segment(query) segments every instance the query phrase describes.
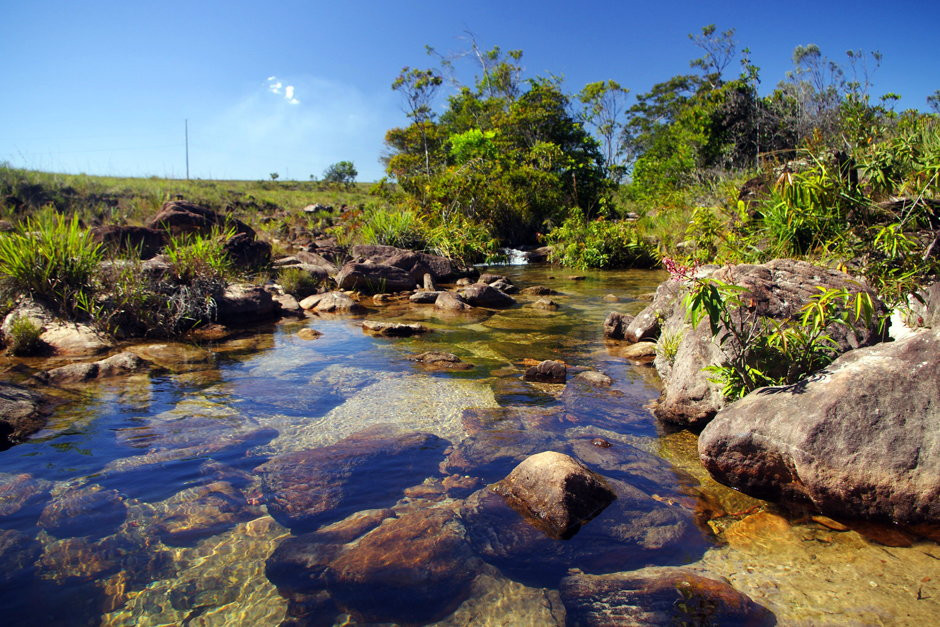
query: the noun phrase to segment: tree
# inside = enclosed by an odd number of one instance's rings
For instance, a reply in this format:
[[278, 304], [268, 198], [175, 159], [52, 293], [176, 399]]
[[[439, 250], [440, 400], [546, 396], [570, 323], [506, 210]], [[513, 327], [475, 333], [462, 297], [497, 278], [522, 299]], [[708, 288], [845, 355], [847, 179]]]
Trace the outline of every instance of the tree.
[[355, 182], [356, 177], [358, 173], [354, 165], [351, 161], [341, 161], [330, 165], [324, 172], [323, 177], [323, 182], [343, 184], [348, 186]]
[[442, 82], [441, 76], [431, 69], [422, 70], [411, 68], [406, 66], [392, 84], [392, 89], [401, 93], [406, 103], [406, 115], [411, 118], [421, 137], [424, 156], [425, 175], [428, 179], [431, 175], [430, 150], [428, 138], [428, 128], [433, 122], [434, 116], [431, 104]]
[[934, 113], [940, 114], [940, 89], [934, 91], [934, 93], [927, 97], [928, 106], [932, 109]]
[[581, 116], [583, 122], [593, 128], [600, 140], [608, 175], [615, 183], [623, 179], [627, 169], [621, 162], [624, 152], [620, 137], [625, 123], [623, 117], [626, 111], [626, 100], [629, 90], [620, 86], [616, 81], [610, 80], [591, 83], [585, 86], [577, 96], [583, 105]]

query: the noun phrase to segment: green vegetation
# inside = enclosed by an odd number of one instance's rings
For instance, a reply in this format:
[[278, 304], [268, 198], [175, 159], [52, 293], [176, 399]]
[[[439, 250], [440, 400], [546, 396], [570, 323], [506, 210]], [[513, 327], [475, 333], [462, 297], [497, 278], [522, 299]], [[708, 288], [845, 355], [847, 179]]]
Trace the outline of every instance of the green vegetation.
[[278, 275], [278, 282], [284, 291], [299, 299], [301, 299], [312, 294], [316, 293], [320, 285], [320, 281], [309, 273], [299, 268], [289, 268], [281, 269]]
[[9, 350], [11, 354], [18, 356], [26, 356], [35, 354], [42, 348], [43, 343], [40, 337], [43, 330], [41, 326], [37, 324], [30, 318], [23, 316], [17, 316], [11, 322], [9, 329]]
[[101, 246], [92, 242], [87, 231], [81, 227], [77, 215], [68, 218], [49, 210], [23, 220], [12, 232], [0, 234], [0, 278], [9, 290], [28, 295], [46, 305], [56, 312], [67, 317], [76, 317], [89, 312], [92, 300], [91, 279], [102, 257]]

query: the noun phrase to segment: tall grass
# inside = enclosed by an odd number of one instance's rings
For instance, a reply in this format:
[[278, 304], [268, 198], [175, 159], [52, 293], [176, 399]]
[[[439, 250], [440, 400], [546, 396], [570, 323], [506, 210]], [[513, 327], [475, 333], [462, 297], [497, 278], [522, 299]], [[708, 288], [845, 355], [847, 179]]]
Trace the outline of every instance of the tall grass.
[[0, 279], [13, 291], [30, 296], [42, 302], [57, 312], [67, 316], [88, 315], [92, 301], [92, 277], [102, 258], [102, 247], [91, 241], [87, 231], [80, 225], [77, 215], [68, 218], [48, 210], [20, 222], [14, 231], [0, 234]]
[[234, 229], [223, 231], [214, 228], [209, 235], [195, 234], [183, 234], [172, 236], [165, 250], [165, 255], [172, 265], [178, 281], [183, 284], [189, 284], [198, 279], [223, 280], [233, 275], [234, 267], [223, 244], [235, 234]]

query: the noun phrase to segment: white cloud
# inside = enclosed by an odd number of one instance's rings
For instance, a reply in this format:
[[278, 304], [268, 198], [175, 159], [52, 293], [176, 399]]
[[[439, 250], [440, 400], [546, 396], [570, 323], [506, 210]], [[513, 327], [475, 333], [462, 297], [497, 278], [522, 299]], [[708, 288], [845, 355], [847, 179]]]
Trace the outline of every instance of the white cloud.
[[296, 105], [300, 103], [299, 99], [294, 97], [294, 85], [289, 85], [285, 87], [285, 98], [289, 104]]
[[283, 90], [284, 101], [292, 105], [296, 105], [300, 104], [300, 100], [295, 97], [295, 89], [294, 85], [285, 85], [277, 76], [271, 75], [266, 80], [268, 89], [272, 94], [281, 95]]

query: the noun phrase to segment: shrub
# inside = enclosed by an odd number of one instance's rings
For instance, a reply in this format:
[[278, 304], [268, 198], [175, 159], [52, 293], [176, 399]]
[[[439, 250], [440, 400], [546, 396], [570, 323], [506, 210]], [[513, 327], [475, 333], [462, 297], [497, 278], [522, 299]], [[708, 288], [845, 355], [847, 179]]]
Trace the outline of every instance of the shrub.
[[234, 230], [222, 231], [214, 229], [208, 236], [197, 234], [184, 234], [173, 236], [166, 248], [166, 255], [172, 265], [178, 281], [182, 284], [190, 284], [196, 281], [223, 281], [233, 273], [233, 265], [223, 244], [235, 234]]
[[366, 209], [362, 215], [362, 224], [359, 232], [363, 243], [394, 246], [409, 249], [416, 249], [425, 247], [425, 239], [422, 222], [414, 211], [407, 209], [396, 210], [373, 206]]
[[587, 222], [578, 213], [573, 217], [567, 219], [561, 226], [554, 229], [547, 235], [546, 240], [553, 245], [552, 261], [576, 268], [623, 268], [634, 267], [649, 268], [656, 264], [655, 250], [652, 245], [639, 236], [635, 223], [626, 221], [609, 221], [602, 218]]
[[22, 316], [17, 316], [11, 323], [9, 333], [10, 347], [10, 351], [13, 355], [22, 356], [35, 354], [41, 349], [44, 344], [40, 337], [43, 330], [41, 326], [36, 323], [30, 318]]
[[71, 317], [83, 312], [87, 314], [92, 298], [91, 278], [102, 257], [102, 247], [91, 240], [86, 229], [81, 226], [76, 215], [69, 219], [46, 209], [34, 218], [27, 218], [12, 232], [0, 234], [0, 276], [12, 290], [32, 297], [44, 303], [58, 313]]
[[300, 268], [283, 268], [278, 275], [278, 281], [284, 291], [298, 298], [303, 298], [316, 292], [320, 285], [320, 280], [316, 277], [308, 272]]
[[434, 253], [454, 260], [466, 265], [477, 263], [493, 263], [501, 261], [504, 257], [498, 241], [487, 227], [479, 222], [475, 222], [460, 215], [454, 215], [450, 221], [429, 228], [427, 232], [428, 248]]

